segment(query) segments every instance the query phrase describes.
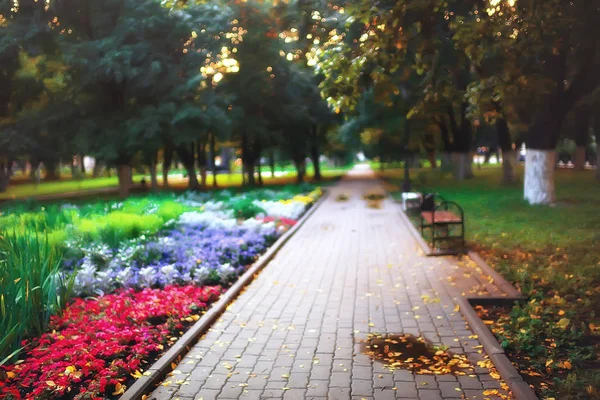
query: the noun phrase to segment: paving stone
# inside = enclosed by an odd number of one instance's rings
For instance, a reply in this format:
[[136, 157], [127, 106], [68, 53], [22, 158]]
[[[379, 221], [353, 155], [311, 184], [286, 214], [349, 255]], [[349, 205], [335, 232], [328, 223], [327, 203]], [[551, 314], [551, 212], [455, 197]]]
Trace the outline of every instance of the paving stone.
[[373, 388], [373, 384], [372, 380], [358, 379], [353, 377], [351, 385], [351, 394], [354, 396], [368, 396], [372, 395], [374, 390]]
[[396, 397], [399, 398], [417, 398], [418, 394], [416, 387], [416, 385], [412, 382], [397, 382], [395, 386], [397, 388], [396, 393]]
[[441, 394], [442, 393], [438, 390], [433, 390], [419, 389], [418, 392], [418, 396], [420, 400], [442, 400], [444, 399]]
[[194, 397], [194, 400], [216, 400], [218, 396], [220, 390], [204, 389]]
[[439, 388], [444, 398], [461, 398], [463, 393], [462, 389], [461, 389], [459, 384], [454, 382], [440, 382], [439, 384]]

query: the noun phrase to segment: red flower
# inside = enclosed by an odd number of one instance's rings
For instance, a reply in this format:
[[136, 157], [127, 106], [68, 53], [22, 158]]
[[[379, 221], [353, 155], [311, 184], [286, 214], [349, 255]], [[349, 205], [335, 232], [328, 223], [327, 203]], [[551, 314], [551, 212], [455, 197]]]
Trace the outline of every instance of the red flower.
[[192, 314], [191, 307], [204, 308], [218, 297], [222, 291], [221, 287], [168, 286], [163, 289], [147, 289], [137, 292], [131, 289], [104, 296], [96, 300], [77, 299], [64, 311], [62, 316], [52, 318], [49, 332], [28, 344], [32, 347], [21, 364], [0, 368], [0, 376], [5, 375], [9, 378], [0, 384], [0, 398], [33, 399], [67, 396], [76, 400], [100, 399], [122, 389], [125, 382], [140, 369], [143, 360], [151, 360], [169, 343], [169, 338], [183, 327], [181, 319]]

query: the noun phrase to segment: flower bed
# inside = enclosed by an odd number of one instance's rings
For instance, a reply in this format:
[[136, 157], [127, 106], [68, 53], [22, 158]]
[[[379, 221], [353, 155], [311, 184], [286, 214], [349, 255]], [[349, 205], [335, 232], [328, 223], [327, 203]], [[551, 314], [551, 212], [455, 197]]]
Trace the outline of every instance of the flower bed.
[[[3, 307], [0, 322], [7, 324], [0, 329], [0, 355], [12, 362], [10, 352], [17, 346], [7, 347], [19, 337], [24, 347], [19, 362], [3, 366], [0, 356], [0, 398], [30, 399], [47, 398], [81, 399], [110, 398], [125, 390], [129, 378], [141, 376], [144, 366], [158, 357], [163, 349], [191, 323], [201, 310], [215, 300], [222, 289], [232, 284], [281, 234], [294, 225], [306, 208], [320, 196], [320, 189], [304, 195], [297, 189], [278, 192], [263, 190], [234, 195], [225, 191], [212, 195], [194, 194], [165, 198], [148, 198], [76, 207], [68, 205], [26, 213], [11, 212], [0, 218], [0, 249], [10, 249], [0, 253], [0, 289], [5, 292], [2, 282], [13, 282], [28, 294], [32, 290], [16, 275], [9, 275], [9, 271], [28, 271], [30, 263], [27, 251], [11, 251], [21, 247], [20, 237], [30, 237], [38, 230], [46, 233], [46, 240], [37, 239], [28, 249], [44, 246], [54, 255], [52, 268], [34, 263], [35, 268], [44, 269], [44, 281], [50, 284], [41, 291], [47, 301], [23, 308], [21, 322]], [[73, 297], [77, 297], [61, 314], [60, 309]], [[39, 315], [57, 314], [48, 321]], [[24, 301], [16, 295], [8, 301]]]
[[103, 398], [122, 394], [126, 388], [125, 384], [130, 376], [141, 376], [145, 363], [158, 354], [191, 322], [199, 318], [198, 314], [220, 295], [221, 288], [217, 286], [203, 287], [189, 286], [167, 286], [162, 289], [147, 289], [137, 292], [132, 289], [127, 289], [92, 300], [78, 299], [65, 310], [62, 316], [52, 318], [49, 332], [30, 342], [32, 348], [23, 362], [5, 369], [0, 380], [0, 394], [7, 399], [33, 399], [66, 398], [78, 400]]

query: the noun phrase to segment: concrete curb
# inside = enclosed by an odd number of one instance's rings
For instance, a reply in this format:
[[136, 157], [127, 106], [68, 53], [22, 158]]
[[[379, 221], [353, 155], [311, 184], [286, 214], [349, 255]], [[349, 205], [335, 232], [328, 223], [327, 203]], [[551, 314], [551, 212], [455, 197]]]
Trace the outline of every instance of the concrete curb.
[[297, 224], [277, 240], [210, 308], [174, 345], [146, 371], [147, 374], [136, 380], [130, 388], [121, 396], [119, 400], [141, 400], [142, 396], [152, 391], [155, 387], [172, 369], [171, 364], [180, 360], [212, 325], [226, 309], [229, 304], [252, 282], [256, 274], [260, 272], [275, 256], [284, 245], [304, 224], [309, 217], [313, 214], [329, 195], [329, 191], [325, 190], [322, 196], [300, 219]]
[[511, 284], [495, 270], [491, 267], [474, 251], [468, 251], [468, 255], [470, 259], [488, 275], [492, 277], [496, 283], [508, 296], [508, 298], [512, 298], [514, 300], [519, 300], [524, 299], [524, 296]]
[[538, 399], [531, 387], [527, 384], [511, 362], [498, 342], [493, 334], [478, 316], [468, 298], [460, 298], [456, 300], [460, 307], [460, 310], [474, 333], [478, 335], [478, 338], [484, 349], [500, 375], [512, 392], [515, 400], [538, 400]]

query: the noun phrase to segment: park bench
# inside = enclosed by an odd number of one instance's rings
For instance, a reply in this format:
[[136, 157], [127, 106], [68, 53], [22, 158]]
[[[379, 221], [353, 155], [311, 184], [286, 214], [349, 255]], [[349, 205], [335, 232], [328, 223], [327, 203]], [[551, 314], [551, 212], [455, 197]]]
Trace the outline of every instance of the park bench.
[[464, 211], [456, 202], [448, 201], [438, 194], [428, 194], [423, 199], [421, 205], [420, 222], [421, 236], [427, 230], [431, 230], [431, 241], [432, 249], [437, 249], [440, 242], [447, 242], [458, 241], [460, 245], [460, 250], [464, 250], [465, 245], [464, 234]]

